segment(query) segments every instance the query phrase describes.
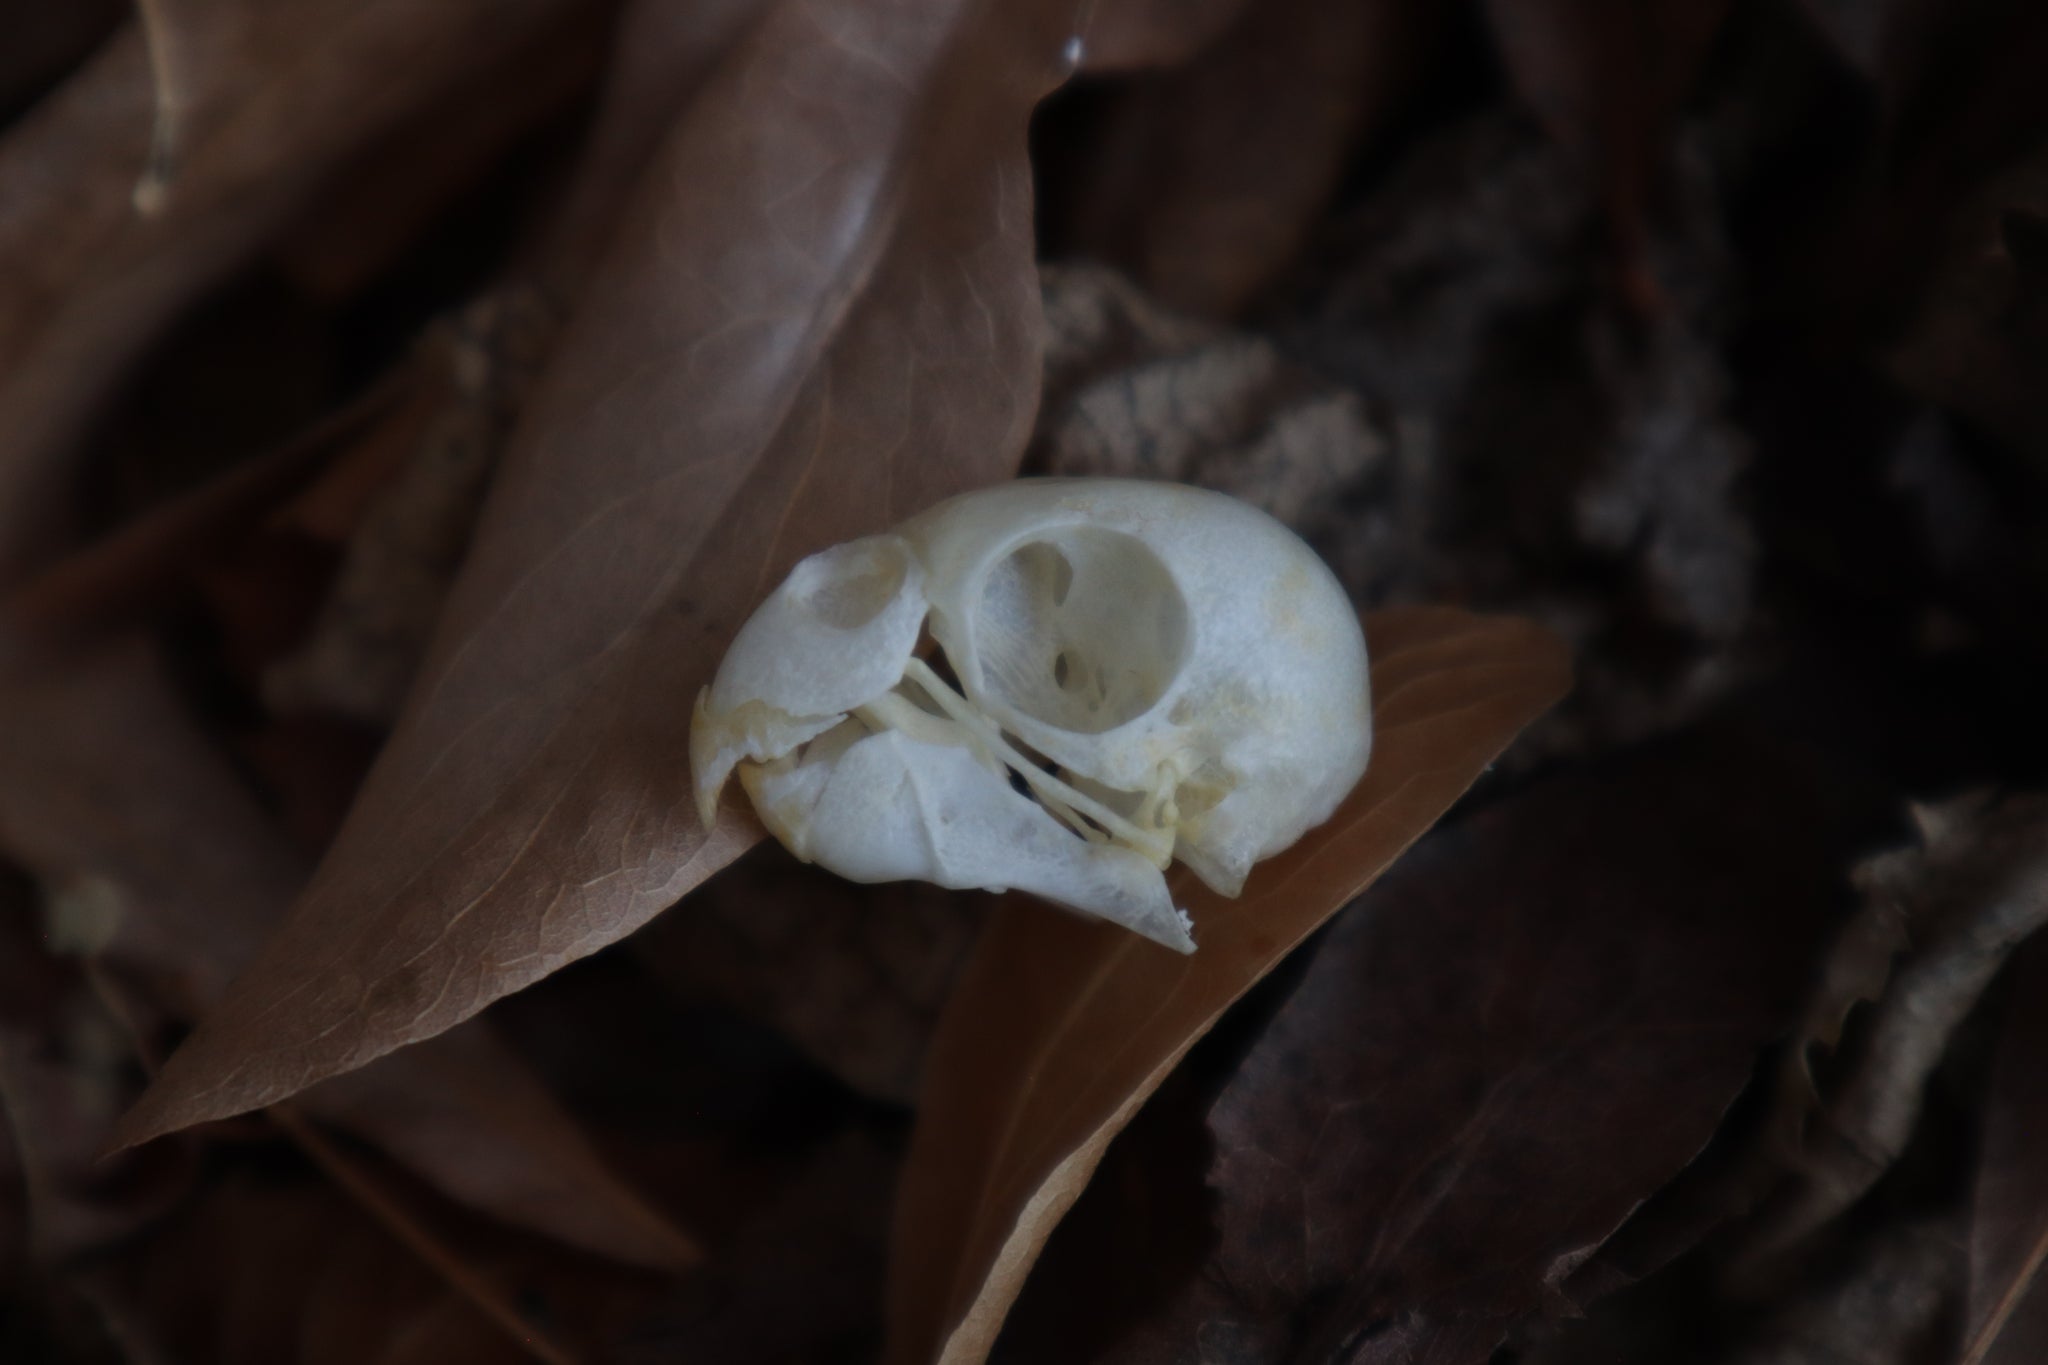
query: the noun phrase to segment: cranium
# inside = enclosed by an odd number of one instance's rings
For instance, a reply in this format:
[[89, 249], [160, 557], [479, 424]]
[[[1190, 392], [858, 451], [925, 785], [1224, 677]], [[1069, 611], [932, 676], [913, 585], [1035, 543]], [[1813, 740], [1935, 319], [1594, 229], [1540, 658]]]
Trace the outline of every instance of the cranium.
[[766, 826], [794, 853], [858, 882], [921, 878], [952, 888], [1020, 889], [1115, 922], [1179, 951], [1193, 951], [1189, 918], [1173, 906], [1162, 871], [1176, 857], [1219, 894], [1238, 895], [1250, 868], [1328, 817], [1366, 768], [1371, 726], [1365, 642], [1355, 612], [1331, 573], [1302, 541], [1264, 513], [1219, 494], [1165, 483], [1072, 479], [1022, 481], [952, 498], [887, 533], [840, 545], [804, 560], [746, 622], [696, 706], [690, 743], [696, 794], [706, 825], [734, 768]]

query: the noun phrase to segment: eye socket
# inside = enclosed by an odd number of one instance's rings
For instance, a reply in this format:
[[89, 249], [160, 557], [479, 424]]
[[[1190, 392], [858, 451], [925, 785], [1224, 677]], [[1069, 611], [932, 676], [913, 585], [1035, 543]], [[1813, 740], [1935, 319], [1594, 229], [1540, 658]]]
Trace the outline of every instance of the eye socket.
[[1101, 734], [1138, 718], [1155, 706], [1168, 691], [1188, 659], [1191, 637], [1187, 604], [1162, 561], [1142, 542], [1124, 533], [1091, 527], [1062, 527], [1020, 545], [991, 569], [977, 600], [973, 636], [979, 687], [986, 697], [1051, 726], [1076, 733]]
[[897, 598], [913, 563], [907, 547], [893, 536], [877, 536], [842, 544], [803, 561], [791, 575], [791, 595], [810, 614], [830, 627], [853, 631], [868, 624]]

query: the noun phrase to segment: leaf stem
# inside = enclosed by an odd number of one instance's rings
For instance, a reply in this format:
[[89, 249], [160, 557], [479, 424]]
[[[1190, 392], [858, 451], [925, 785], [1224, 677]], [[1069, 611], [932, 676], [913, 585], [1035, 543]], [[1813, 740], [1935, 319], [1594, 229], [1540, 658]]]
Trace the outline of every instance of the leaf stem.
[[2048, 1221], [2045, 1221], [2026, 1260], [2000, 1299], [1989, 1318], [1972, 1341], [1961, 1360], [1960, 1365], [1982, 1365], [2008, 1321], [2032, 1285], [2044, 1261], [2048, 1259]]
[[577, 1365], [574, 1357], [539, 1331], [500, 1292], [405, 1211], [361, 1164], [349, 1157], [292, 1106], [275, 1103], [267, 1112], [319, 1167], [399, 1241], [465, 1297], [496, 1326], [543, 1365]]

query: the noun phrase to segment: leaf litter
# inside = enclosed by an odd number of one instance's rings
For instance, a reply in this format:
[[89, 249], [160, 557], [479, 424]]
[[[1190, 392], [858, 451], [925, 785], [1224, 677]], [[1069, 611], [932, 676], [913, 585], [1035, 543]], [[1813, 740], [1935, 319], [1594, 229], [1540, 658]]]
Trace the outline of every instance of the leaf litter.
[[[15, 582], [62, 547], [52, 534], [77, 523], [64, 483], [64, 460], [99, 402], [140, 347], [186, 303], [249, 256], [357, 147], [459, 80], [489, 68], [523, 46], [556, 38], [568, 6], [558, 0], [527, 0], [505, 9], [453, 0], [366, 7], [309, 0], [286, 7], [154, 0], [10, 130], [0, 148], [0, 172], [9, 184], [0, 221], [0, 279], [6, 280], [0, 347], [7, 371], [0, 398], [6, 434], [0, 455], [0, 581]], [[365, 85], [360, 71], [380, 54], [380, 80]]]
[[[1785, 1030], [1840, 910], [1828, 830], [1785, 817], [1817, 805], [1813, 766], [1766, 743], [1755, 727], [1724, 719], [1576, 775], [1533, 784], [1428, 837], [1340, 915], [1248, 1047], [1224, 1050], [1189, 1122], [1206, 1154], [1206, 1262], [1142, 1314], [1100, 1290], [1108, 1269], [1083, 1239], [1052, 1239], [1042, 1272], [1054, 1278], [1027, 1290], [999, 1357], [1170, 1361], [1191, 1338], [1233, 1362], [1302, 1359], [1482, 1361], [1526, 1321], [1583, 1308], [1573, 1274], [1649, 1196], [1692, 1162], [1748, 1080], [1760, 1048]], [[1074, 1217], [1117, 1218], [1119, 1187], [1095, 1183]], [[1738, 809], [1736, 821], [1703, 821], [1698, 811]]]
[[[310, 887], [281, 931], [165, 1070], [122, 1129], [123, 1142], [263, 1104], [456, 1023], [497, 997], [636, 928], [759, 837], [747, 818], [728, 816], [708, 838], [689, 815], [681, 744], [686, 706], [751, 601], [804, 553], [890, 523], [940, 496], [1006, 473], [1029, 429], [1039, 344], [1029, 245], [1022, 120], [1057, 72], [1066, 25], [1057, 7], [962, 6], [890, 35], [903, 71], [864, 56], [882, 16], [851, 5], [838, 12], [773, 11], [729, 52], [646, 172], [639, 197], [515, 434], [411, 704]], [[669, 203], [683, 188], [736, 158], [759, 177], [713, 214]], [[1015, 43], [1037, 44], [1039, 64], [1012, 64]], [[639, 306], [648, 290], [673, 300], [658, 317]], [[790, 90], [812, 91], [815, 103], [784, 108]]]
[[890, 1296], [891, 1360], [983, 1359], [1040, 1246], [1083, 1188], [1109, 1141], [1231, 1002], [1376, 875], [1442, 814], [1515, 734], [1569, 687], [1569, 665], [1558, 642], [1533, 627], [1440, 609], [1419, 609], [1368, 618], [1375, 703], [1375, 755], [1366, 777], [1329, 822], [1256, 871], [1239, 901], [1216, 898], [1183, 877], [1172, 888], [1194, 919], [1198, 951], [1178, 959], [1106, 927], [1052, 917], [1036, 905], [1010, 905], [994, 919], [965, 969], [933, 1044], [900, 1209]]
[[[5, 910], [0, 1355], [86, 1360], [125, 1348], [160, 1359], [480, 1358], [584, 1358], [862, 1361], [950, 1337], [955, 1359], [1440, 1359], [1905, 1362], [2030, 1359], [2046, 1225], [2028, 1079], [2039, 1071], [2028, 812], [2046, 774], [2042, 464], [2024, 397], [2035, 361], [2041, 23], [1991, 4], [1690, 3], [1653, 16], [1592, 0], [1465, 7], [1191, 4], [523, 4], [483, 30], [464, 0], [350, 9], [85, 5], [61, 24], [0, 4], [0, 252], [16, 305], [0, 330], [5, 640]], [[1154, 1040], [1148, 1067], [1058, 1107], [960, 1062], [959, 1020], [1013, 999], [996, 1040], [1060, 1017], [1073, 987], [1018, 972], [1076, 932], [1043, 908], [827, 883], [765, 849], [714, 878], [632, 947], [538, 979], [632, 930], [753, 841], [739, 821], [709, 850], [673, 794], [664, 738], [728, 632], [789, 561], [1020, 468], [1176, 477], [1249, 497], [1311, 537], [1365, 608], [1434, 603], [1528, 618], [1567, 642], [1580, 680], [1410, 859], [1301, 947], [1210, 953], [1213, 998]], [[158, 1125], [290, 1099], [271, 1118], [215, 1120], [92, 1165], [108, 1123], [167, 1054], [173, 1068]], [[1052, 1134], [1043, 1153], [953, 1142], [963, 1091]], [[1126, 1021], [1112, 1009], [1049, 1055], [1088, 1074]], [[1015, 1168], [985, 1199], [932, 1210], [945, 1180]], [[1664, 991], [1546, 990], [1595, 967]], [[1570, 1031], [1601, 1003], [1670, 1027]], [[314, 859], [322, 868], [285, 935], [262, 945]], [[331, 1254], [296, 1255], [266, 1235], [317, 1226]], [[1469, 930], [1458, 972], [1425, 952]]]

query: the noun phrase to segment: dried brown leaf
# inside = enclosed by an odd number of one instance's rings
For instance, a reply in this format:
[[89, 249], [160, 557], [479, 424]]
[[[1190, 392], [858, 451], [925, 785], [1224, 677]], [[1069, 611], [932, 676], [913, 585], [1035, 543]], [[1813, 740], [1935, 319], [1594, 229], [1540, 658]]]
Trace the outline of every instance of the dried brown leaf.
[[1093, 134], [1073, 230], [1075, 250], [1126, 266], [1146, 289], [1168, 304], [1204, 316], [1235, 315], [1297, 254], [1335, 189], [1350, 151], [1408, 87], [1434, 34], [1436, 8], [1416, 0], [1361, 0], [1332, 6], [1320, 0], [1279, 0], [1245, 7], [1227, 31], [1185, 66], [1132, 82]]
[[[304, 879], [305, 866], [176, 699], [149, 649], [130, 641], [50, 658], [18, 653], [0, 673], [0, 848], [34, 872], [46, 888], [49, 944], [115, 972], [134, 989], [134, 1023], [197, 1017], [248, 959]], [[480, 1020], [392, 1062], [307, 1094], [307, 1111], [369, 1139], [451, 1196], [512, 1223], [630, 1263], [672, 1269], [695, 1262], [693, 1244], [611, 1173], [570, 1118], [517, 1058], [493, 1040]], [[116, 1116], [108, 1111], [94, 1140], [68, 1142], [82, 1162]]]
[[2009, 1008], [1997, 1054], [1983, 1130], [1970, 1231], [1966, 1365], [2020, 1365], [2048, 1358], [2048, 1205], [2048, 1156], [2041, 1139], [2048, 1130], [2048, 940], [2030, 944], [2015, 957], [2011, 974]]
[[619, 228], [620, 210], [664, 136], [734, 44], [771, 6], [770, 0], [703, 0], [682, 6], [667, 0], [629, 0], [617, 22], [589, 133], [578, 152], [574, 172], [561, 197], [524, 248], [520, 269], [538, 276], [545, 289], [572, 294]]
[[[1715, 1365], [1785, 1365], [1789, 1362], [1815, 1362], [1821, 1365], [1944, 1365], [1956, 1359], [1953, 1340], [1956, 1308], [1965, 1271], [1963, 1215], [1960, 1210], [1943, 1209], [1934, 1214], [1883, 1220], [1853, 1242], [1845, 1265], [1818, 1282], [1774, 1286], [1774, 1309], [1766, 1321], [1747, 1330], [1739, 1347], [1714, 1357]], [[2036, 1354], [2012, 1357], [2015, 1362], [2040, 1360]]]
[[95, 957], [147, 984], [153, 1008], [190, 1018], [225, 987], [303, 879], [302, 861], [277, 839], [262, 810], [180, 703], [153, 649], [132, 637], [62, 652], [20, 650], [0, 670], [0, 848], [42, 882], [49, 903], [51, 944], [63, 953]]
[[[1207, 1161], [1196, 1178], [1214, 1240], [1205, 1263], [1163, 1286], [1154, 1304], [1133, 1303], [1116, 1274], [1081, 1275], [1086, 1255], [1062, 1229], [1021, 1304], [1000, 1352], [1006, 1359], [1182, 1360], [1194, 1343], [1235, 1365], [1312, 1360], [1480, 1365], [1519, 1323], [1588, 1302], [1570, 1277], [1636, 1208], [1694, 1160], [1754, 1073], [1760, 1052], [1790, 1025], [1837, 908], [1838, 866], [1806, 762], [1757, 729], [1722, 725], [1637, 750], [1621, 760], [1540, 783], [1431, 835], [1341, 916], [1206, 1110]], [[1121, 1189], [1096, 1181], [1074, 1215], [1086, 1217]], [[1101, 1328], [1075, 1311], [1092, 1304]]]
[[[206, 1189], [150, 1236], [87, 1268], [78, 1278], [134, 1359], [165, 1362], [204, 1361], [227, 1365], [398, 1365], [402, 1362], [455, 1362], [479, 1365], [577, 1359], [561, 1341], [601, 1327], [605, 1301], [620, 1294], [584, 1265], [533, 1246], [492, 1242], [439, 1210], [413, 1206], [397, 1187], [377, 1186], [383, 1217], [299, 1172], [262, 1176], [240, 1171]], [[448, 1261], [469, 1284], [451, 1285]], [[351, 1178], [374, 1179], [375, 1173], [350, 1166]]]
[[[434, 370], [434, 400], [377, 433], [400, 465], [393, 487], [380, 478], [347, 513], [331, 539], [347, 543], [346, 561], [308, 638], [264, 679], [265, 696], [278, 710], [335, 712], [388, 727], [424, 654], [472, 530], [485, 487], [563, 319], [561, 301], [575, 297], [619, 224], [620, 209], [659, 141], [723, 55], [767, 7], [766, 0], [726, 0], [680, 7], [662, 0], [639, 0], [618, 17], [598, 107], [561, 194], [524, 242], [501, 284], [429, 330], [417, 350], [414, 367]], [[344, 252], [360, 251], [351, 233]]]
[[0, 124], [14, 115], [24, 103], [31, 102], [47, 86], [84, 58], [118, 26], [127, 8], [118, 0], [74, 0], [73, 4], [51, 5], [39, 0], [0, 0], [0, 33], [6, 36], [0, 44]]
[[1856, 1204], [1902, 1157], [1918, 1129], [1928, 1086], [1958, 1030], [2017, 946], [2048, 923], [2048, 799], [2013, 797], [1993, 806], [1976, 796], [1915, 809], [1921, 844], [1867, 859], [1855, 872], [1872, 914], [1909, 926], [1914, 939], [1871, 1009], [1857, 1053], [1830, 1085], [1806, 1132], [1791, 1188], [1745, 1240], [1746, 1273], [1770, 1284], [1775, 1260]]
[[0, 139], [0, 582], [17, 577], [60, 545], [68, 524], [65, 456], [104, 391], [175, 312], [247, 255], [358, 150], [458, 82], [509, 58], [575, 17], [573, 0], [401, 0], [367, 5], [344, 0], [234, 3], [151, 0], [145, 26], [130, 25]]
[[1096, 0], [1088, 14], [1081, 56], [1082, 70], [1092, 73], [1106, 73], [1177, 64], [1189, 60], [1223, 34], [1246, 7], [1248, 0]]
[[331, 520], [348, 547], [318, 615], [291, 654], [266, 668], [261, 689], [272, 711], [285, 716], [312, 712], [346, 717], [381, 728], [393, 720], [429, 640], [471, 535], [487, 481], [520, 401], [531, 386], [556, 328], [555, 313], [534, 290], [504, 289], [475, 301], [427, 332], [413, 361], [428, 399], [421, 412], [400, 412], [400, 423], [377, 432], [399, 447], [397, 469], [336, 516], [300, 501], [295, 514]]
[[[516, 53], [503, 67], [481, 66], [403, 123], [384, 132], [335, 171], [329, 184], [282, 229], [270, 255], [290, 280], [311, 298], [341, 307], [399, 262], [448, 212], [504, 168], [509, 155], [532, 148], [534, 130], [548, 127], [589, 95], [603, 64], [613, 18], [610, 0], [577, 6], [575, 22], [567, 23], [550, 43]], [[552, 212], [553, 195], [543, 200]]]
[[1030, 108], [1059, 75], [1071, 18], [1067, 0], [878, 6], [849, 3], [776, 7], [725, 56], [654, 159], [609, 258], [596, 274], [510, 449], [411, 703], [316, 879], [279, 933], [169, 1064], [121, 1130], [125, 1143], [270, 1102], [438, 1031], [636, 928], [760, 836], [752, 820], [732, 815], [707, 837], [689, 809], [685, 734], [690, 703], [740, 619], [800, 556], [891, 523], [951, 492], [1000, 478], [1015, 466], [1036, 400], [1041, 322], [1031, 250], [1031, 190], [1024, 138]]
[[24, 1250], [39, 1263], [56, 1264], [92, 1252], [135, 1234], [185, 1193], [195, 1173], [195, 1144], [182, 1140], [97, 1163], [91, 1154], [133, 1092], [131, 1061], [120, 1025], [81, 988], [71, 990], [36, 1028], [10, 1022], [0, 1026], [0, 1127], [19, 1180]]
[[363, 1136], [461, 1203], [613, 1260], [668, 1271], [688, 1270], [702, 1259], [695, 1243], [609, 1171], [584, 1134], [534, 1074], [486, 1028], [484, 1021], [471, 1021], [423, 1044], [312, 1088], [294, 1102], [309, 1113]]
[[414, 387], [412, 376], [401, 371], [291, 441], [192, 490], [161, 503], [95, 543], [52, 564], [0, 601], [0, 630], [37, 639], [98, 637], [134, 622], [192, 584], [193, 572], [224, 544], [239, 541], [248, 529], [309, 480], [324, 479], [322, 471], [367, 426], [385, 417]]
[[1034, 903], [1007, 906], [986, 931], [933, 1041], [920, 1119], [899, 1200], [891, 1279], [889, 1359], [902, 1365], [938, 1359], [954, 1364], [983, 1360], [1045, 1239], [1080, 1193], [1113, 1136], [1230, 1004], [1429, 828], [1522, 728], [1567, 691], [1571, 669], [1560, 642], [1532, 623], [1417, 607], [1376, 613], [1365, 623], [1374, 658], [1375, 752], [1366, 776], [1331, 821], [1255, 872], [1241, 900], [1224, 900], [1183, 877], [1174, 890], [1193, 915], [1199, 950], [1187, 958], [1157, 949], [1116, 928], [1056, 914]]

